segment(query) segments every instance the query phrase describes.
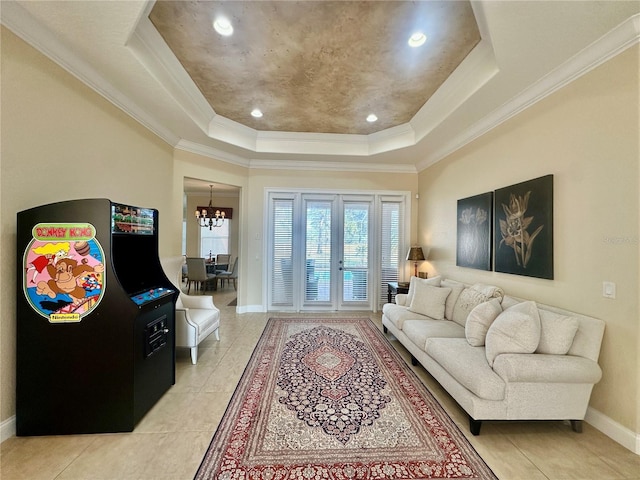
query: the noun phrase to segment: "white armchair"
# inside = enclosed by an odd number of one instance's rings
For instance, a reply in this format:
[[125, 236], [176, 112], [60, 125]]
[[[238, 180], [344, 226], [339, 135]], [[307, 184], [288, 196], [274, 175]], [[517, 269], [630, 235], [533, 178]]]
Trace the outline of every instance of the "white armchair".
[[176, 305], [176, 347], [190, 347], [192, 364], [197, 364], [198, 345], [213, 332], [219, 341], [220, 310], [214, 305], [212, 296], [193, 296], [182, 293], [180, 286], [182, 281], [182, 266], [185, 262], [184, 257], [170, 257], [172, 258], [161, 259], [161, 263], [169, 279], [180, 292]]

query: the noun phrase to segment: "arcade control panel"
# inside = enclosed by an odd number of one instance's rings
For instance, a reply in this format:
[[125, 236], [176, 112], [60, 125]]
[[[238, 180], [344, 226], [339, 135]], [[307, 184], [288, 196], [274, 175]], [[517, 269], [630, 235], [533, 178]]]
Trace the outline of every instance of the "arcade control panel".
[[131, 296], [131, 299], [139, 306], [143, 305], [150, 302], [174, 293], [174, 290], [161, 287], [153, 289]]

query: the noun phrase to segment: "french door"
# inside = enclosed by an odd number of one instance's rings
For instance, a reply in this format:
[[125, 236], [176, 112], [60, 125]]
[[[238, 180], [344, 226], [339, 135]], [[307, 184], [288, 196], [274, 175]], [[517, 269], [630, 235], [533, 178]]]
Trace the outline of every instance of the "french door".
[[371, 309], [370, 274], [371, 257], [369, 245], [370, 229], [370, 214], [373, 203], [373, 196], [363, 196], [309, 193], [276, 195], [270, 199], [270, 249], [269, 258], [271, 262], [270, 293], [269, 305], [271, 309], [318, 310]]
[[369, 246], [370, 226], [369, 218], [374, 198], [367, 196], [303, 194], [302, 199], [304, 229], [302, 241], [304, 245], [303, 285], [303, 298], [300, 306], [302, 310], [309, 309], [315, 310], [322, 309], [339, 310], [351, 308], [370, 309], [369, 279], [370, 275], [369, 267], [371, 263]]
[[[374, 212], [381, 211], [382, 222], [386, 216], [376, 195], [309, 193], [271, 193], [268, 202], [269, 208], [267, 265], [269, 273], [267, 280], [268, 310], [373, 310], [378, 303], [381, 289], [386, 293], [386, 285], [379, 285], [383, 276], [389, 282], [389, 268], [381, 270], [380, 265], [389, 264], [389, 255], [380, 250], [388, 250], [388, 232], [377, 238], [376, 231], [386, 231], [380, 221], [376, 222]], [[393, 276], [397, 280], [399, 261], [394, 255]], [[392, 238], [397, 242], [404, 236], [395, 234]], [[396, 214], [394, 227], [398, 228]]]

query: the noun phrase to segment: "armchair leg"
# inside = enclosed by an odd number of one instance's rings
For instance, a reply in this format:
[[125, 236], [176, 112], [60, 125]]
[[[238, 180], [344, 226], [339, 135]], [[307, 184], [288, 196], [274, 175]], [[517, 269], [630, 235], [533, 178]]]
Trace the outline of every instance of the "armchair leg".
[[190, 348], [191, 358], [192, 363], [194, 366], [197, 362], [198, 350], [197, 345], [196, 347], [192, 347]]
[[218, 341], [220, 341], [219, 334], [219, 329], [216, 329], [214, 333], [215, 333], [216, 339]]

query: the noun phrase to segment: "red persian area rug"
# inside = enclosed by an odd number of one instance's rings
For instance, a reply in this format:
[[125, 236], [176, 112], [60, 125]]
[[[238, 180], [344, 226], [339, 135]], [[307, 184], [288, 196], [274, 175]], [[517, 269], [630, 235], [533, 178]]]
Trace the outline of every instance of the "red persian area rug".
[[428, 479], [436, 478], [497, 479], [459, 429], [369, 318], [317, 319], [271, 318], [266, 327], [196, 475], [195, 480], [289, 480]]

